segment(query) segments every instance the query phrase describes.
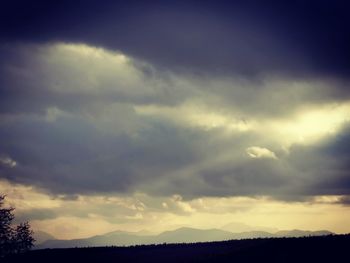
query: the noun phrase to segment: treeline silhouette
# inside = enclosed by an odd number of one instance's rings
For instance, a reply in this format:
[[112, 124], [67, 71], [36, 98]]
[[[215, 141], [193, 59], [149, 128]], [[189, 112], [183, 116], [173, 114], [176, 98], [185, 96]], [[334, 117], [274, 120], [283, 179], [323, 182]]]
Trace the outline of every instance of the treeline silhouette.
[[266, 238], [197, 243], [189, 244], [172, 244], [150, 245], [142, 245], [127, 247], [97, 247], [85, 248], [53, 249], [33, 250], [22, 254], [12, 255], [6, 258], [5, 262], [9, 263], [26, 262], [49, 262], [53, 263], [58, 262], [83, 262], [85, 263], [94, 262], [165, 262], [169, 263], [176, 262], [275, 262], [349, 262], [350, 234], [345, 235], [333, 235], [317, 237], [287, 238]]
[[0, 195], [0, 262], [5, 257], [11, 254], [18, 253], [22, 253], [27, 251], [31, 249], [34, 245], [33, 231], [32, 231], [28, 222], [23, 222], [16, 226], [12, 224], [15, 217], [13, 212], [15, 208], [11, 207], [4, 207], [5, 195]]

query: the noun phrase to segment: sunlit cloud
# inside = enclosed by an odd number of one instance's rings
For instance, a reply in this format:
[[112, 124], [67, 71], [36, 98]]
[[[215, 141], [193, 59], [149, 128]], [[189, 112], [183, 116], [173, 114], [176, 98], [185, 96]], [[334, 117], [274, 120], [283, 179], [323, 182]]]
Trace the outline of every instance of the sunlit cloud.
[[277, 159], [277, 158], [274, 152], [270, 151], [269, 149], [255, 146], [251, 146], [253, 147], [249, 147], [246, 149], [246, 153], [252, 158], [268, 158]]
[[17, 162], [11, 158], [9, 157], [4, 156], [0, 156], [0, 164], [6, 167], [13, 168], [17, 166]]
[[337, 133], [342, 126], [350, 120], [350, 102], [344, 101], [345, 102], [327, 104], [316, 107], [306, 108], [304, 110], [302, 105], [300, 109], [296, 114], [291, 116], [287, 119], [268, 122], [267, 125], [267, 129], [271, 128], [280, 139], [287, 145], [294, 143], [310, 144], [315, 143], [323, 138]]
[[176, 107], [171, 107], [151, 105], [141, 106], [135, 106], [135, 110], [137, 114], [153, 117], [157, 117], [183, 125], [191, 126], [201, 128], [205, 130], [218, 129], [223, 129], [227, 131], [239, 132], [243, 132], [247, 131], [252, 130], [254, 126], [253, 123], [248, 123], [246, 120], [238, 118], [233, 115], [220, 113], [215, 107], [211, 109], [211, 108], [206, 107], [199, 102], [194, 101], [192, 102], [187, 102], [183, 104]]

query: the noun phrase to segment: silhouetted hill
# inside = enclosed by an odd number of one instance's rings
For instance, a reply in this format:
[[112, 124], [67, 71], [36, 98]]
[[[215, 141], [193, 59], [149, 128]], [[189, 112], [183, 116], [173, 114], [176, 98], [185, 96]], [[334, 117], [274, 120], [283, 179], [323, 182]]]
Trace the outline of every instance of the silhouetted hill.
[[350, 246], [350, 235], [330, 235], [328, 236], [293, 238], [272, 238], [258, 239], [236, 240], [206, 243], [176, 244], [147, 245], [127, 247], [103, 247], [87, 248], [53, 249], [35, 250], [22, 254], [13, 256], [4, 260], [5, 263], [33, 262], [37, 263], [46, 262], [54, 263], [71, 262], [97, 263], [104, 262], [120, 262], [150, 262], [154, 263], [161, 262], [173, 263], [186, 262], [199, 262], [206, 263], [213, 262], [218, 263], [225, 262], [283, 262], [287, 263], [292, 262], [314, 262], [318, 263], [323, 262], [348, 262], [348, 250]]
[[116, 245], [125, 246], [147, 244], [177, 243], [181, 243], [186, 242], [186, 243], [210, 241], [218, 241], [230, 239], [233, 239], [233, 233], [221, 230], [215, 229], [203, 230], [191, 228], [182, 228], [171, 231], [167, 231], [157, 235], [147, 235], [130, 232], [116, 231], [102, 235], [99, 235], [84, 239], [64, 240], [47, 240], [36, 248], [67, 248], [71, 247], [104, 246]]
[[197, 242], [220, 241], [234, 239], [264, 238], [273, 237], [291, 237], [314, 236], [333, 234], [328, 231], [304, 231], [300, 230], [284, 231], [280, 231], [275, 234], [262, 231], [253, 231], [238, 233], [234, 233], [218, 229], [207, 229], [183, 228], [178, 229], [164, 232], [157, 235], [145, 235], [144, 233], [132, 232], [116, 231], [101, 235], [97, 235], [89, 238], [68, 240], [48, 240], [35, 247], [38, 248], [59, 248], [82, 247], [105, 246], [125, 246], [147, 244], [178, 243], [192, 243]]
[[183, 227], [185, 228], [181, 228], [171, 231], [167, 231], [162, 233], [157, 236], [154, 243], [185, 243], [183, 242], [190, 243], [197, 242], [214, 241], [218, 241], [232, 239], [233, 234], [230, 232], [217, 229], [212, 229], [204, 230], [191, 228], [187, 228]]
[[298, 230], [294, 229], [296, 230], [289, 230], [279, 231], [274, 234], [275, 237], [295, 237], [314, 236], [318, 236], [334, 234], [331, 232], [326, 230], [314, 231], [306, 231]]
[[237, 233], [233, 233], [233, 239], [241, 239], [258, 238], [263, 238], [274, 237], [274, 234], [268, 232], [262, 231], [249, 231], [247, 232]]

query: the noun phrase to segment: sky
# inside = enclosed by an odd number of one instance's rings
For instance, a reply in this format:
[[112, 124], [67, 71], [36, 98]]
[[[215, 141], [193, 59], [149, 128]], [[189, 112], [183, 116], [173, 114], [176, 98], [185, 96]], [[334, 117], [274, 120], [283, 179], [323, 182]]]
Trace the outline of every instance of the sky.
[[45, 231], [59, 238], [80, 238], [116, 230], [134, 231], [147, 230], [155, 233], [183, 226], [202, 228], [219, 228], [234, 221], [237, 233], [247, 226], [258, 229], [325, 229], [339, 233], [350, 232], [350, 90], [350, 20], [347, 1], [191, 1], [18, 1], [1, 2], [0, 15], [0, 193], [6, 194], [8, 204], [16, 207], [16, 221], [29, 221], [34, 229]]

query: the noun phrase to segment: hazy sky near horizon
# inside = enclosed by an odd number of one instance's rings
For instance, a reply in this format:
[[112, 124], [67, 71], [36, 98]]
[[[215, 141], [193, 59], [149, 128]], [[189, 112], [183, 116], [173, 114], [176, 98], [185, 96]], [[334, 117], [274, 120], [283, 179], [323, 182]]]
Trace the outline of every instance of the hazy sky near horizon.
[[8, 202], [16, 207], [17, 220], [29, 220], [34, 228], [43, 230], [62, 238], [84, 237], [118, 229], [133, 231], [146, 229], [157, 232], [186, 225], [200, 228], [219, 227], [232, 222], [268, 228], [291, 229], [326, 229], [340, 233], [349, 232], [350, 205], [350, 35], [346, 1], [237, 1], [146, 1], [60, 1], [56, 3], [41, 1], [15, 1], [2, 5], [0, 13], [0, 193], [7, 194]]

